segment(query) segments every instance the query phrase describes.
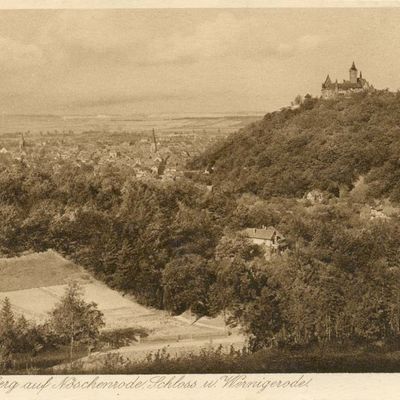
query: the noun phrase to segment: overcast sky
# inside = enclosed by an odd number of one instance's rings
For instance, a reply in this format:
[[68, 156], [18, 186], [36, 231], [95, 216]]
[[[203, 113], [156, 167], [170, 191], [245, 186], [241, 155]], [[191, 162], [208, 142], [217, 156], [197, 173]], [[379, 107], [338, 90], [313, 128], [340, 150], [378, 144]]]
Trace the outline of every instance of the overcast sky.
[[192, 10], [102, 10], [94, 11], [70, 10], [0, 11], [0, 113], [115, 113], [271, 111], [287, 104], [298, 94], [319, 94], [321, 83], [329, 72], [333, 79], [348, 79], [348, 70], [353, 59], [365, 78], [376, 87], [397, 90], [400, 86], [400, 9], [314, 9]]

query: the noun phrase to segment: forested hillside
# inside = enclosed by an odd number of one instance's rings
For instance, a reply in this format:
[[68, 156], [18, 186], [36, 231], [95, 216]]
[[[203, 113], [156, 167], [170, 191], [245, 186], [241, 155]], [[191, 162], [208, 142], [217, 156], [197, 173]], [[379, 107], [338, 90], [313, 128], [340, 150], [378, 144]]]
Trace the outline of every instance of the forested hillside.
[[365, 176], [369, 195], [373, 197], [389, 197], [396, 202], [400, 200], [399, 176], [400, 124], [400, 93], [393, 93], [386, 91], [378, 91], [373, 93], [360, 93], [348, 98], [339, 98], [327, 100], [307, 98], [298, 109], [287, 109], [267, 114], [262, 120], [240, 131], [216, 149], [211, 149], [200, 157], [192, 161], [191, 167], [213, 170], [210, 179], [213, 184], [237, 193], [251, 192], [263, 198], [269, 198], [273, 196], [300, 197], [312, 189], [320, 189], [328, 191], [337, 196], [340, 189], [351, 189], [361, 174]]
[[[326, 101], [309, 98], [298, 108], [267, 114], [263, 120], [238, 133], [191, 163], [191, 168], [199, 168], [197, 176], [168, 183], [155, 179], [137, 179], [126, 169], [113, 164], [93, 166], [59, 160], [49, 163], [38, 156], [34, 165], [22, 161], [0, 167], [0, 250], [3, 256], [13, 256], [25, 251], [43, 251], [51, 247], [87, 269], [110, 286], [135, 295], [140, 302], [178, 314], [188, 309], [199, 315], [223, 314], [232, 325], [239, 324], [248, 336], [253, 350], [278, 344], [284, 346], [335, 343], [400, 343], [400, 216], [398, 203], [400, 199], [400, 95], [387, 92], [376, 93]], [[241, 235], [243, 228], [275, 226], [285, 236], [288, 247], [285, 253], [268, 260], [261, 249]], [[323, 196], [317, 201], [302, 198], [305, 193], [318, 188]], [[213, 190], [209, 191], [203, 183], [213, 183]]]

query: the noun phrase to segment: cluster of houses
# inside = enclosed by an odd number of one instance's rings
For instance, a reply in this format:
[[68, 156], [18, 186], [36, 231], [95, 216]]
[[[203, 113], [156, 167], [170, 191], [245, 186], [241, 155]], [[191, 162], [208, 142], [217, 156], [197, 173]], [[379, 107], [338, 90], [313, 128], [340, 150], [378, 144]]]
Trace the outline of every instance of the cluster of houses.
[[[157, 137], [153, 131], [153, 136], [140, 137], [141, 133], [136, 134], [127, 132], [120, 136], [121, 141], [109, 141], [108, 133], [105, 135], [90, 131], [79, 134], [72, 132], [65, 134], [58, 132], [47, 132], [47, 134], [30, 132], [26, 133], [16, 133], [11, 136], [0, 145], [0, 163], [9, 163], [15, 161], [24, 161], [27, 166], [35, 164], [37, 160], [46, 160], [50, 163], [57, 163], [67, 161], [80, 165], [99, 167], [111, 164], [119, 168], [127, 169], [139, 179], [159, 179], [163, 181], [174, 181], [184, 176], [184, 167], [187, 160], [203, 150], [218, 138], [212, 135], [203, 135], [190, 132], [166, 133]], [[133, 139], [129, 141], [130, 134]]]

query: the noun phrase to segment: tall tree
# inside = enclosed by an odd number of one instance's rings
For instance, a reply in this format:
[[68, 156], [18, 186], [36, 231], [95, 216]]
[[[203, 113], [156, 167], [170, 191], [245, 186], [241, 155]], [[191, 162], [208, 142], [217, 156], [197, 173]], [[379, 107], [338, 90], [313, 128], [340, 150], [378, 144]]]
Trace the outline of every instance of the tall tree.
[[69, 344], [70, 359], [72, 362], [74, 346], [76, 342], [82, 342], [94, 340], [98, 337], [100, 328], [105, 325], [102, 312], [98, 310], [96, 302], [86, 303], [83, 298], [83, 288], [76, 282], [70, 282], [66, 289], [65, 293], [61, 300], [55, 307], [51, 313], [51, 324], [56, 334], [62, 339]]
[[162, 279], [164, 292], [163, 297], [164, 307], [174, 314], [179, 314], [190, 309], [195, 315], [201, 316], [208, 315], [209, 311], [209, 298], [208, 298], [210, 287], [215, 278], [213, 272], [208, 268], [207, 261], [199, 255], [190, 254], [175, 259], [166, 265], [164, 270]]
[[11, 308], [11, 304], [7, 296], [3, 301], [2, 307], [0, 311], [0, 354], [1, 358], [6, 359], [10, 357], [14, 350], [15, 344], [14, 336], [15, 324], [15, 320], [14, 315]]

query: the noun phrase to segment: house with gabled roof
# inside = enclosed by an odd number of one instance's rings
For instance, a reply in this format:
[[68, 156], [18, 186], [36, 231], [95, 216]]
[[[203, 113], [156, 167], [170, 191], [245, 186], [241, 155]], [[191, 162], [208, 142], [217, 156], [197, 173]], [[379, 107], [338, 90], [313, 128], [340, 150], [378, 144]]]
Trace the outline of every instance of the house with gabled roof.
[[263, 226], [262, 228], [248, 228], [244, 229], [241, 233], [250, 241], [254, 244], [260, 245], [265, 251], [265, 256], [269, 260], [272, 254], [278, 254], [284, 250], [287, 246], [285, 237], [275, 228], [272, 226], [267, 227]]

